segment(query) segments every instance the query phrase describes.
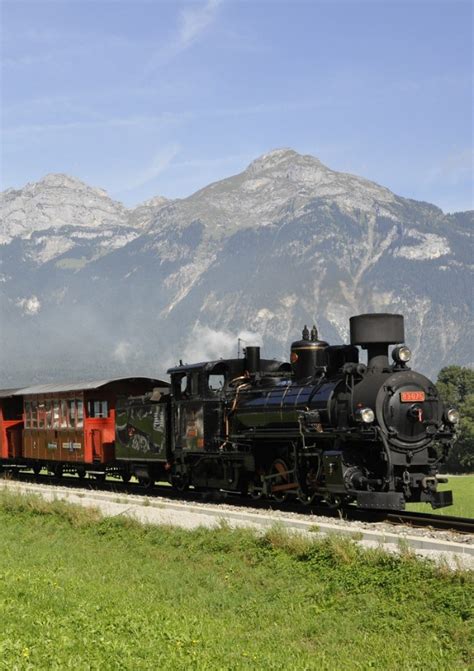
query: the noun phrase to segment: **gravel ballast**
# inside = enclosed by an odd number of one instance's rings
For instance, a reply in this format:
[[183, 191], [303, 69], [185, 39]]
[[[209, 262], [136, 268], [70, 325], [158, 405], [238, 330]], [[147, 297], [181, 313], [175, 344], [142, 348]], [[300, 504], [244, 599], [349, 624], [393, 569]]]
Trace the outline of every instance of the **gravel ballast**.
[[290, 530], [315, 536], [331, 534], [351, 538], [364, 547], [382, 547], [390, 552], [406, 551], [407, 548], [419, 556], [441, 561], [454, 568], [474, 569], [474, 535], [426, 528], [415, 529], [400, 525], [351, 521], [307, 514], [229, 505], [224, 503], [207, 503], [178, 501], [161, 497], [99, 491], [76, 488], [0, 480], [0, 486], [16, 493], [40, 495], [47, 500], [61, 499], [82, 506], [96, 507], [105, 516], [126, 516], [145, 524], [170, 525], [190, 529], [202, 526], [212, 528], [224, 521], [232, 527], [248, 527], [263, 531], [273, 525], [278, 524]]

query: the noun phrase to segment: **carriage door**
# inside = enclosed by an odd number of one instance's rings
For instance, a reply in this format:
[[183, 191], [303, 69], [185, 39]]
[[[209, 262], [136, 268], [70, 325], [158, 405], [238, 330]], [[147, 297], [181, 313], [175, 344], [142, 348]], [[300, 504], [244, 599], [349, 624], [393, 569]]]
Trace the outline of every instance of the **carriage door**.
[[21, 428], [14, 427], [8, 430], [7, 434], [8, 438], [8, 458], [15, 458], [21, 456], [22, 432]]
[[100, 429], [91, 429], [91, 435], [92, 451], [93, 461], [97, 462], [102, 460], [102, 433]]

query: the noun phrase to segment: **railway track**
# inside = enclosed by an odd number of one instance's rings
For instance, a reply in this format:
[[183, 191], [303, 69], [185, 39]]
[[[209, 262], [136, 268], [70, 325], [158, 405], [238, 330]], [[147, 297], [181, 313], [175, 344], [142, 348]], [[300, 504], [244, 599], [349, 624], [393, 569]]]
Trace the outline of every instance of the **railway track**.
[[110, 479], [100, 482], [90, 478], [63, 477], [59, 479], [53, 475], [43, 474], [35, 475], [23, 472], [16, 473], [13, 478], [9, 472], [4, 472], [0, 477], [30, 483], [89, 490], [128, 494], [143, 495], [155, 498], [164, 497], [171, 500], [189, 502], [211, 502], [217, 504], [221, 502], [234, 507], [297, 513], [352, 521], [380, 523], [381, 522], [415, 528], [429, 528], [466, 534], [474, 534], [474, 519], [421, 512], [382, 510], [366, 510], [349, 506], [341, 509], [320, 505], [312, 505], [304, 508], [295, 501], [278, 502], [270, 500], [257, 500], [245, 498], [226, 492], [189, 490], [184, 492], [178, 492], [169, 485], [159, 484], [147, 490], [137, 483], [124, 483], [118, 480]]
[[406, 511], [394, 512], [392, 511], [385, 514], [384, 522], [385, 521], [395, 524], [402, 524], [415, 527], [431, 527], [435, 529], [440, 529], [465, 533], [474, 534], [474, 519], [444, 515], [439, 515], [421, 512], [414, 512]]

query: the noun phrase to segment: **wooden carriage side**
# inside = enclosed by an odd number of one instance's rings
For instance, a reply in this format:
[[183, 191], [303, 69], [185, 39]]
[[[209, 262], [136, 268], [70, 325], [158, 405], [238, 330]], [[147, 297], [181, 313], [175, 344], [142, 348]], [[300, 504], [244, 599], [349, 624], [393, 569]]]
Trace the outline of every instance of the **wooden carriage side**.
[[20, 457], [26, 462], [50, 462], [92, 464], [109, 464], [114, 458], [115, 424], [115, 410], [118, 397], [123, 396], [143, 394], [158, 386], [167, 386], [166, 382], [155, 378], [137, 377], [129, 377], [89, 382], [37, 385], [16, 390], [5, 390], [4, 397], [0, 391], [0, 413], [1, 459]]

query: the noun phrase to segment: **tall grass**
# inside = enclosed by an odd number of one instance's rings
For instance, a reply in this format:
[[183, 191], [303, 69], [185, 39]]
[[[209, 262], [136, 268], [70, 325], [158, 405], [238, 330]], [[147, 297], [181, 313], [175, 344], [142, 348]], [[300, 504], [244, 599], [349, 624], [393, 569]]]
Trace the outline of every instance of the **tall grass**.
[[0, 669], [314, 669], [469, 669], [472, 662], [472, 605], [474, 590], [473, 576], [463, 571], [452, 572], [408, 555], [403, 559], [380, 551], [365, 551], [352, 541], [335, 538], [313, 541], [275, 526], [260, 536], [249, 530], [232, 530], [224, 523], [214, 530], [142, 526], [127, 518], [101, 518], [97, 511], [1, 492], [0, 497], [1, 550], [0, 555]]

